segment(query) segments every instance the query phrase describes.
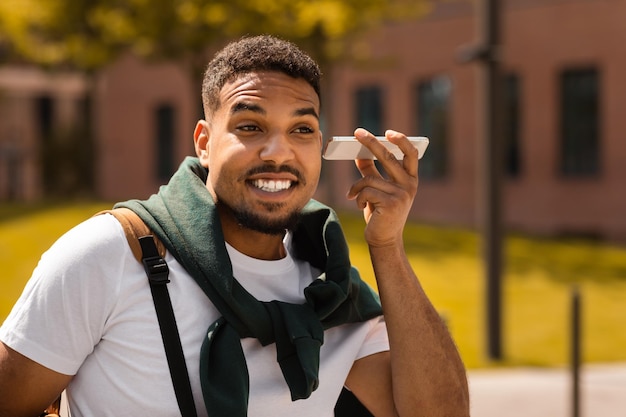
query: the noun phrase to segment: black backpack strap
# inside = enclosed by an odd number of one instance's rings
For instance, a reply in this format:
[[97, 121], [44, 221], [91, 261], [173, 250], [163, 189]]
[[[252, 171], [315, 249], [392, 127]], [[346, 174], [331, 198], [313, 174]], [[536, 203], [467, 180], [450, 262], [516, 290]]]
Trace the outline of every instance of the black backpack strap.
[[339, 397], [334, 409], [334, 417], [375, 417], [369, 411], [356, 397], [352, 392], [344, 387]]
[[148, 235], [138, 238], [142, 251], [142, 261], [149, 281], [169, 368], [178, 404], [182, 417], [196, 417], [197, 415], [187, 368], [171, 301], [167, 287], [169, 271], [166, 261], [160, 256], [152, 236]]
[[106, 210], [96, 214], [112, 214], [121, 224], [134, 257], [143, 264], [149, 281], [172, 381], [179, 408], [182, 417], [197, 417], [190, 381], [174, 313], [167, 287], [169, 280], [169, 269], [164, 258], [166, 250], [162, 242], [152, 236], [152, 232], [139, 216], [131, 210], [124, 208], [118, 208], [111, 210]]

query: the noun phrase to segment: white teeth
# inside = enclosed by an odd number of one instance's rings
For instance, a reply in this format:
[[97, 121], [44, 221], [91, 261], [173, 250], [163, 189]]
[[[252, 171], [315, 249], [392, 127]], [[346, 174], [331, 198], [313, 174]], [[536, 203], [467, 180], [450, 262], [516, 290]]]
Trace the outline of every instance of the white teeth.
[[264, 191], [269, 192], [278, 192], [287, 189], [291, 187], [291, 181], [287, 180], [266, 180], [261, 179], [257, 180], [254, 180], [253, 183], [254, 186]]

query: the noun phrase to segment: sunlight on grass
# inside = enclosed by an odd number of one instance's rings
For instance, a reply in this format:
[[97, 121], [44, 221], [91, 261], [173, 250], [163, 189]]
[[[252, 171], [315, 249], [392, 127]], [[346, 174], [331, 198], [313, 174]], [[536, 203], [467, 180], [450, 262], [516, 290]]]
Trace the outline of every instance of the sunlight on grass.
[[[501, 365], [556, 366], [567, 365], [570, 353], [570, 314], [571, 292], [574, 284], [580, 288], [583, 313], [583, 358], [586, 362], [626, 361], [626, 302], [626, 249], [581, 241], [564, 241], [528, 238], [516, 236], [507, 237], [505, 250], [506, 264], [503, 279], [503, 348], [505, 360], [500, 363], [490, 363], [486, 356], [484, 295], [485, 291], [480, 241], [476, 234], [468, 231], [409, 224], [405, 231], [405, 243], [410, 261], [433, 303], [447, 323], [467, 366], [472, 368]], [[375, 286], [375, 282], [368, 258], [367, 247], [363, 240], [363, 220], [355, 216], [341, 215], [342, 223], [348, 237], [353, 261], [368, 282]]]
[[[574, 285], [579, 287], [582, 295], [583, 333], [583, 359], [587, 362], [626, 361], [626, 279], [626, 248], [574, 240], [554, 240], [507, 236], [505, 248], [506, 264], [503, 280], [503, 350], [505, 360], [500, 363], [491, 363], [485, 356], [484, 282], [480, 240], [476, 233], [459, 229], [408, 224], [405, 233], [405, 242], [409, 259], [426, 291], [448, 326], [468, 368], [508, 365], [563, 366], [569, 361], [570, 313], [570, 292]], [[46, 208], [18, 207], [0, 207], [0, 261], [4, 267], [0, 283], [0, 321], [7, 315], [42, 253], [62, 234], [74, 225], [111, 205], [105, 202], [75, 205], [53, 206]], [[376, 287], [363, 235], [364, 220], [358, 215], [341, 214], [341, 219], [348, 238], [352, 258], [365, 280]]]
[[86, 219], [101, 210], [110, 208], [110, 204], [98, 203], [93, 204], [61, 205], [38, 210], [28, 207], [0, 207], [0, 263], [3, 267], [3, 273], [0, 279], [0, 320], [4, 319], [12, 306], [21, 293], [25, 283], [30, 276], [42, 253], [49, 248], [51, 244], [65, 232], [81, 221]]

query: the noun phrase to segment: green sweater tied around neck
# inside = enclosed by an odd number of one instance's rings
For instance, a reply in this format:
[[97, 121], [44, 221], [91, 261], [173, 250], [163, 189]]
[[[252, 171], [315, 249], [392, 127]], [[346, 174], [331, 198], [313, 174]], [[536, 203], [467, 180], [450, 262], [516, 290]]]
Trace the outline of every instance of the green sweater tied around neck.
[[293, 401], [308, 398], [318, 385], [319, 352], [324, 340], [324, 330], [341, 324], [365, 321], [382, 314], [378, 295], [361, 280], [357, 271], [350, 263], [347, 244], [336, 215], [329, 207], [312, 199], [303, 209], [301, 221], [293, 231], [294, 255], [324, 272], [304, 290], [305, 301], [302, 305], [279, 301], [261, 302], [245, 290], [233, 276], [231, 263], [227, 252], [216, 206], [205, 185], [208, 173], [196, 158], [187, 157], [168, 183], [161, 187], [158, 193], [143, 201], [133, 200], [116, 204], [116, 207], [125, 207], [135, 211], [198, 284], [223, 317], [209, 325], [201, 350], [200, 373], [203, 396], [209, 415], [213, 417], [247, 417], [249, 386], [248, 372], [240, 338], [255, 337], [263, 346], [276, 343], [277, 360], [289, 388]]

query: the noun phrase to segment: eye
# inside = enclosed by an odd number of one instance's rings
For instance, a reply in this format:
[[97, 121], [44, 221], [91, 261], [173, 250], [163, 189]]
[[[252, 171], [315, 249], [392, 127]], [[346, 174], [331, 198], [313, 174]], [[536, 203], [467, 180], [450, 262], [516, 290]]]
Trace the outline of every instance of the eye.
[[308, 126], [302, 126], [295, 129], [294, 132], [300, 134], [307, 134], [314, 133], [315, 130], [312, 128]]
[[247, 124], [245, 125], [241, 125], [236, 128], [239, 130], [245, 132], [251, 132], [258, 131], [260, 130], [258, 126], [256, 125], [251, 124]]

